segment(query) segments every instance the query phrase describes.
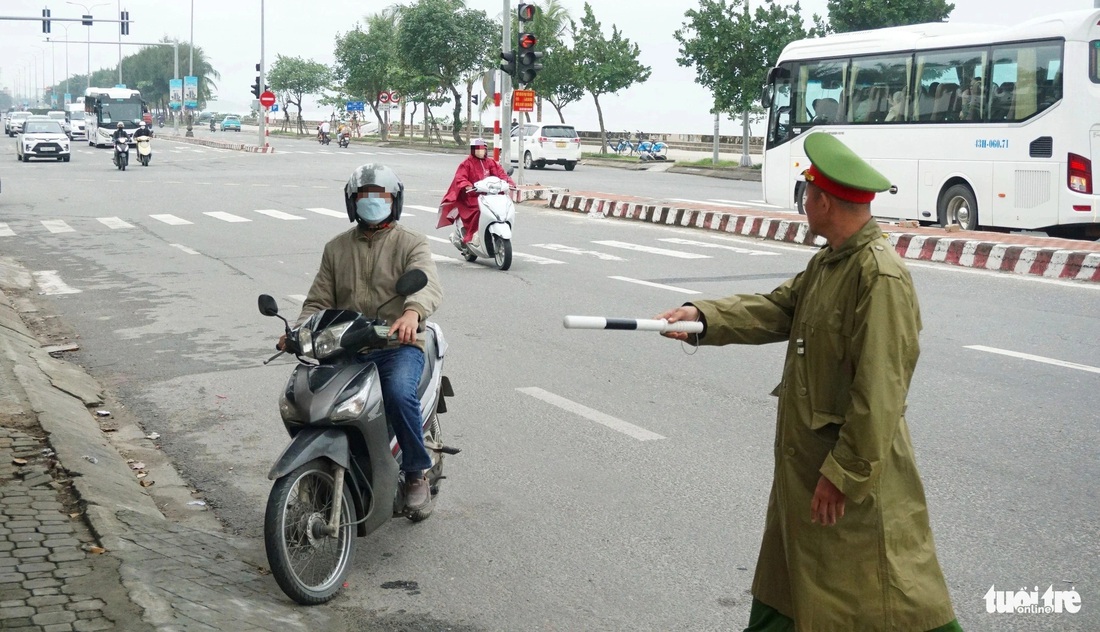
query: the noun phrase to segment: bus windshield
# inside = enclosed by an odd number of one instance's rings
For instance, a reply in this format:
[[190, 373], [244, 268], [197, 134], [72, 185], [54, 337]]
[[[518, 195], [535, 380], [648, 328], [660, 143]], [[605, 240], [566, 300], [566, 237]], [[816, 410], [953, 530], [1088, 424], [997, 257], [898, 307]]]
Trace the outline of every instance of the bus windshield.
[[139, 101], [134, 102], [124, 101], [104, 101], [101, 105], [99, 116], [99, 124], [106, 125], [120, 122], [127, 123], [135, 123], [142, 120], [142, 103]]

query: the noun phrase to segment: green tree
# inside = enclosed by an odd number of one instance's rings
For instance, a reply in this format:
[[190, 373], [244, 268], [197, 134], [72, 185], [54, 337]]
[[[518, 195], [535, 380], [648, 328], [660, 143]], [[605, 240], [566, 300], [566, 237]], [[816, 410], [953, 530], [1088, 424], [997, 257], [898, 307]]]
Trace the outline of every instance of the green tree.
[[[601, 139], [605, 134], [605, 124], [599, 97], [605, 94], [614, 94], [638, 82], [645, 82], [651, 74], [651, 68], [638, 63], [639, 47], [621, 34], [614, 24], [610, 38], [605, 37], [601, 26], [594, 17], [590, 3], [585, 2], [584, 7], [585, 14], [581, 21], [581, 29], [571, 22], [572, 30], [575, 34], [574, 59], [579, 76], [579, 84], [593, 97], [597, 110]], [[600, 153], [606, 153], [606, 145], [602, 145]]]
[[682, 66], [696, 68], [697, 82], [712, 91], [714, 105], [712, 111], [741, 115], [744, 130], [754, 113], [760, 111], [756, 104], [768, 69], [774, 65], [783, 48], [790, 42], [810, 35], [803, 28], [800, 5], [796, 2], [792, 7], [781, 6], [770, 0], [756, 6], [754, 14], [751, 18], [747, 0], [700, 0], [699, 7], [685, 12], [686, 23], [673, 34], [680, 44], [678, 62]]
[[921, 23], [946, 21], [956, 6], [943, 0], [828, 0], [827, 5], [830, 31], [839, 33]]
[[379, 107], [379, 94], [392, 89], [398, 70], [397, 47], [397, 29], [399, 12], [392, 7], [378, 14], [367, 16], [365, 29], [359, 27], [337, 38], [335, 53], [336, 65], [333, 78], [342, 83], [343, 93], [369, 103], [378, 121], [383, 141], [387, 138], [388, 131], [383, 123], [383, 117]]
[[285, 104], [297, 106], [297, 130], [300, 135], [305, 133], [302, 111], [302, 100], [307, 95], [321, 94], [325, 88], [329, 87], [331, 80], [331, 70], [321, 63], [296, 57], [278, 55], [265, 77], [272, 88], [283, 93]]
[[484, 11], [467, 9], [461, 0], [418, 0], [417, 3], [402, 10], [398, 30], [398, 52], [409, 77], [430, 77], [453, 97], [454, 111], [452, 133], [455, 144], [461, 144], [462, 96], [457, 86], [465, 83], [473, 73], [478, 72], [489, 65], [489, 51], [495, 50], [493, 36], [499, 32], [499, 26], [492, 22]]

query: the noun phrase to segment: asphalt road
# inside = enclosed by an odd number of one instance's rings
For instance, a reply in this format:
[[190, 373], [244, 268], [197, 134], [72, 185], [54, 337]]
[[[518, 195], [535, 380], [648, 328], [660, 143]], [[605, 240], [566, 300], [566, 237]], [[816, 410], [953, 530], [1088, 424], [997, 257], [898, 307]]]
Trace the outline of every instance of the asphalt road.
[[[157, 142], [152, 167], [114, 171], [108, 151], [80, 147], [70, 163], [15, 163], [13, 145], [3, 152], [0, 247], [35, 273], [45, 306], [79, 334], [80, 351], [71, 355], [118, 396], [234, 532], [260, 538], [268, 469], [286, 442], [275, 399], [291, 368], [285, 359], [263, 366], [282, 325], [257, 313], [256, 295], [270, 292], [290, 316], [296, 315], [327, 240], [349, 227], [342, 205], [342, 183], [356, 165], [373, 160], [393, 166], [407, 183], [405, 224], [429, 234], [446, 295], [436, 315], [451, 345], [446, 367], [457, 393], [442, 421], [447, 442], [464, 450], [447, 461], [447, 478], [433, 517], [423, 524], [394, 521], [360, 543], [347, 591], [330, 605], [361, 621], [405, 612], [473, 630], [718, 630], [744, 625], [771, 474], [775, 398], [767, 396], [781, 375], [782, 346], [688, 350], [655, 334], [563, 330], [564, 314], [646, 317], [694, 298], [769, 290], [805, 266], [811, 249], [525, 207], [518, 211], [513, 270], [460, 261], [433, 212], [461, 156], [392, 149], [320, 147], [314, 142], [279, 139], [271, 156]], [[1095, 480], [1100, 479], [1100, 347], [1095, 336], [1100, 290], [1093, 286], [911, 263], [926, 328], [907, 410], [940, 556], [961, 624], [968, 630], [1100, 630], [1100, 507]], [[692, 199], [760, 200], [745, 183], [581, 166], [538, 173], [549, 184], [607, 190]], [[1079, 591], [1084, 608], [1077, 614], [995, 615], [984, 612], [986, 592], [1048, 586]], [[417, 590], [387, 589], [400, 581], [416, 582]]]

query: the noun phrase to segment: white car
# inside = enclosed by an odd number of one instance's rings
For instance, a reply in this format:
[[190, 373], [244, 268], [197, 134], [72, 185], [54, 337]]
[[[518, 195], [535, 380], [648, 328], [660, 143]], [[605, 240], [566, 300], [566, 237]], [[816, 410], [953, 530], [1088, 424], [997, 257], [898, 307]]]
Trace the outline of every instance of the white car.
[[44, 118], [29, 120], [22, 124], [21, 132], [17, 137], [17, 159], [28, 163], [31, 158], [46, 158], [68, 162], [71, 156], [70, 151], [70, 140], [58, 121]]
[[31, 115], [30, 112], [20, 111], [22, 112], [13, 112], [10, 116], [9, 122], [7, 128], [7, 132], [9, 136], [14, 136], [21, 132], [23, 126], [23, 122]]
[[72, 118], [69, 123], [70, 127], [70, 138], [74, 140], [86, 140], [87, 136], [84, 118]]
[[519, 132], [522, 126], [524, 137], [523, 158], [524, 168], [543, 168], [548, 164], [560, 164], [568, 171], [572, 171], [581, 158], [581, 141], [574, 127], [569, 125], [537, 123], [539, 124], [525, 124], [512, 131], [511, 140], [511, 162], [519, 162]]

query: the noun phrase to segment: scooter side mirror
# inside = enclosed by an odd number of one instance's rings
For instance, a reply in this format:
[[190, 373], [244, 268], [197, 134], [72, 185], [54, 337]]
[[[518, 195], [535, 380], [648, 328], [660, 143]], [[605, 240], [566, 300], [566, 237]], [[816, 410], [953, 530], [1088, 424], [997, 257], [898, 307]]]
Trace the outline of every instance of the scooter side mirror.
[[265, 316], [278, 316], [278, 309], [276, 301], [271, 295], [261, 294], [258, 299], [258, 305], [260, 313]]
[[398, 295], [404, 296], [408, 296], [417, 292], [425, 287], [428, 283], [428, 278], [425, 272], [419, 269], [412, 269], [402, 275], [398, 280], [395, 288]]

